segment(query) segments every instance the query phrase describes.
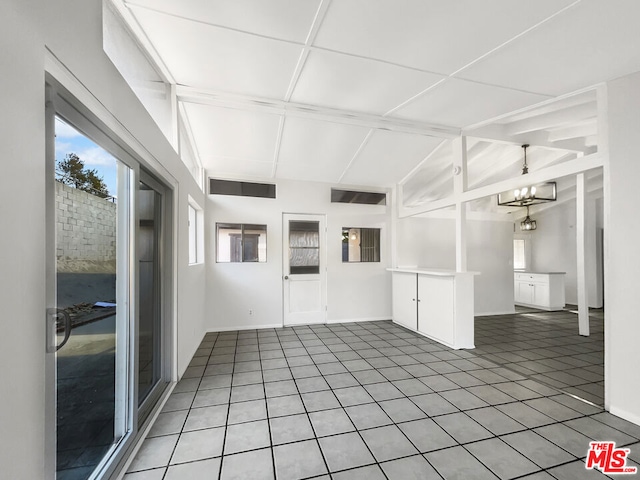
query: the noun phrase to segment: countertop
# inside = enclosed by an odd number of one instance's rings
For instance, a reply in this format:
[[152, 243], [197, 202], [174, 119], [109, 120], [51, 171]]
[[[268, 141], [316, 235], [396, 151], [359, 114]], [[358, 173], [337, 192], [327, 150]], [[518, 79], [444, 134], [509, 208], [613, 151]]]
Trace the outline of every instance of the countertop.
[[410, 273], [414, 273], [435, 276], [452, 277], [466, 275], [479, 275], [480, 272], [469, 271], [465, 272], [458, 272], [454, 270], [442, 269], [438, 269], [419, 267], [398, 267], [394, 268], [387, 268], [387, 270], [393, 272]]

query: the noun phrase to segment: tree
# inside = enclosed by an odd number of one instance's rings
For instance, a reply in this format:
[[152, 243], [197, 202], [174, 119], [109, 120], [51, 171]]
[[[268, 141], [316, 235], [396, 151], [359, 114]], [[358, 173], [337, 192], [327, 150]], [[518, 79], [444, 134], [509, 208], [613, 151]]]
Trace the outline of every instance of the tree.
[[74, 153], [68, 153], [63, 160], [58, 161], [58, 181], [102, 198], [108, 197], [109, 193], [106, 185], [102, 177], [98, 176], [97, 170], [86, 168], [84, 162]]

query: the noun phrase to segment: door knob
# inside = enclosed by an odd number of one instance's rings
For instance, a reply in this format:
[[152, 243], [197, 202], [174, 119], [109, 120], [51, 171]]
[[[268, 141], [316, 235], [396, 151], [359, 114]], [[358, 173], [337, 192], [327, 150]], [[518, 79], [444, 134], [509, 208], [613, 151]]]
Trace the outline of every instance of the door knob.
[[288, 280], [289, 278], [288, 274], [287, 276], [286, 274], [284, 277], [285, 280]]

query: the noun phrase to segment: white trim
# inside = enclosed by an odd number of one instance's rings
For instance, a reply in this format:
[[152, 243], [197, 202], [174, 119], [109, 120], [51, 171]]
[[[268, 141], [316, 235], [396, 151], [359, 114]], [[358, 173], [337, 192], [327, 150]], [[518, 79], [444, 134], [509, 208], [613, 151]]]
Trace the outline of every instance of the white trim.
[[391, 315], [388, 316], [376, 317], [352, 318], [350, 319], [328, 319], [326, 323], [329, 324], [352, 323], [368, 322], [373, 321], [391, 321]]
[[205, 333], [215, 333], [232, 331], [249, 330], [277, 329], [282, 329], [284, 324], [280, 323], [278, 324], [273, 324], [251, 325], [241, 325], [225, 327], [218, 327], [211, 329], [207, 329]]
[[474, 317], [496, 316], [503, 315], [511, 315], [516, 314], [515, 307], [514, 309], [510, 311], [506, 311], [486, 312], [474, 313]]

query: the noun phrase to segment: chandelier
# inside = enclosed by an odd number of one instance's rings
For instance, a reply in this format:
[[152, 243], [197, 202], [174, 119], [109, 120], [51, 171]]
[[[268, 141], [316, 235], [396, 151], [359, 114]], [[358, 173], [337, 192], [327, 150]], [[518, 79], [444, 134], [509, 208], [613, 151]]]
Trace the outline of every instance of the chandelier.
[[[547, 202], [556, 201], [557, 195], [556, 182], [546, 182], [541, 184], [529, 185], [509, 191], [498, 194], [497, 202], [499, 206], [510, 206], [523, 207]], [[521, 146], [524, 151], [524, 160], [522, 170], [522, 175], [528, 174], [527, 153], [528, 143]]]
[[521, 222], [520, 227], [522, 231], [527, 231], [536, 230], [537, 226], [537, 222], [536, 221], [531, 219], [529, 215], [529, 206], [527, 206], [527, 215], [525, 219]]

